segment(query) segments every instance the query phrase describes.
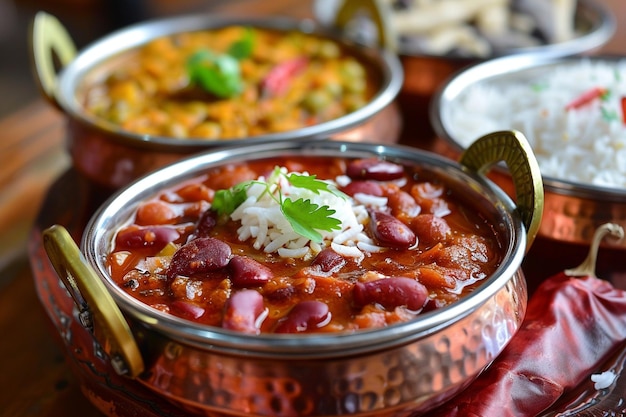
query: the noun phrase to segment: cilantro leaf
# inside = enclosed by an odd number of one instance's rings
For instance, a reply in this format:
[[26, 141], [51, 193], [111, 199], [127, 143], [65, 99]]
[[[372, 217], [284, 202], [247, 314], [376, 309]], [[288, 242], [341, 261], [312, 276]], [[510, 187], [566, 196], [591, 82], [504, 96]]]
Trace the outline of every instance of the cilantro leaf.
[[216, 191], [214, 197], [211, 207], [220, 215], [226, 214], [230, 214], [248, 198], [246, 193], [249, 183], [242, 183], [230, 189], [226, 190], [224, 189]]
[[600, 109], [603, 120], [609, 122], [621, 120], [618, 114], [615, 110], [610, 110], [602, 106]]
[[336, 230], [340, 230], [341, 221], [331, 216], [337, 211], [328, 208], [328, 206], [319, 206], [313, 203], [309, 199], [305, 200], [301, 198], [295, 201], [287, 198], [282, 201], [281, 210], [286, 219], [288, 220], [295, 232], [315, 242], [320, 242], [323, 240], [321, 234], [316, 230], [323, 230], [327, 231]]
[[255, 41], [254, 33], [252, 29], [248, 27], [246, 30], [242, 39], [238, 40], [231, 44], [228, 50], [228, 54], [238, 60], [241, 60], [247, 58], [251, 55], [254, 45], [254, 39]]
[[321, 190], [322, 191], [328, 192], [345, 199], [345, 194], [336, 189], [335, 187], [331, 187], [330, 184], [324, 181], [316, 179], [316, 175], [307, 175], [292, 173], [286, 177], [287, 179], [293, 186], [309, 190], [319, 195]]
[[243, 82], [241, 76], [238, 60], [229, 55], [223, 54], [216, 54], [207, 50], [200, 50], [195, 53], [188, 59], [187, 66], [188, 72], [191, 82], [199, 85], [205, 90], [215, 95], [220, 98], [228, 98], [236, 95], [243, 91]]

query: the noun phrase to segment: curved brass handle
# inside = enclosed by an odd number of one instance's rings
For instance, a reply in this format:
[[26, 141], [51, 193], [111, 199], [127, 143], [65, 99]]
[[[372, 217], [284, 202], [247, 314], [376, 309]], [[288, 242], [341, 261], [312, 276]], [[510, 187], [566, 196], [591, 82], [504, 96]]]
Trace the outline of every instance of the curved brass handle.
[[343, 0], [338, 9], [335, 18], [334, 25], [342, 30], [349, 38], [352, 37], [349, 29], [351, 24], [361, 16], [368, 19], [373, 23], [377, 32], [378, 40], [380, 46], [396, 51], [397, 47], [397, 36], [393, 29], [391, 22], [390, 11], [386, 2], [382, 0]]
[[59, 107], [56, 97], [57, 81], [57, 72], [54, 57], [56, 56], [63, 67], [67, 65], [77, 56], [77, 50], [75, 45], [67, 32], [57, 18], [45, 12], [38, 12], [33, 20], [30, 41], [32, 63], [37, 82], [45, 98], [55, 106]]
[[73, 239], [65, 228], [57, 224], [43, 231], [43, 239], [44, 247], [55, 270], [69, 292], [79, 310], [79, 318], [82, 324], [94, 333], [97, 340], [109, 355], [112, 365], [118, 374], [128, 376], [133, 378], [139, 375], [144, 369], [143, 359], [130, 329], [120, 310], [107, 290], [104, 284], [87, 263]]
[[460, 164], [470, 170], [484, 175], [496, 162], [504, 161], [509, 169], [515, 188], [517, 210], [526, 228], [527, 234], [526, 252], [529, 249], [537, 234], [543, 214], [544, 196], [543, 182], [538, 164], [531, 147], [524, 135], [518, 131], [499, 131], [485, 135], [477, 140], [465, 150], [460, 159]]

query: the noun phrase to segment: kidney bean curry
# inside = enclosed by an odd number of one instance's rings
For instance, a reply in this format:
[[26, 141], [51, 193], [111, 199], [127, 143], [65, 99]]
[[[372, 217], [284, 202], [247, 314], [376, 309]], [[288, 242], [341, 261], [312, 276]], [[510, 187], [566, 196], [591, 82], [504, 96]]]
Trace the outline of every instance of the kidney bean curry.
[[129, 222], [117, 230], [107, 264], [114, 281], [133, 297], [154, 308], [195, 322], [253, 334], [268, 333], [348, 332], [381, 327], [410, 320], [422, 313], [448, 305], [475, 289], [502, 261], [502, 250], [496, 234], [488, 222], [468, 203], [460, 200], [438, 176], [418, 166], [406, 166], [375, 158], [354, 159], [310, 157], [266, 159], [211, 168], [206, 174], [160, 192], [155, 197], [140, 203]]

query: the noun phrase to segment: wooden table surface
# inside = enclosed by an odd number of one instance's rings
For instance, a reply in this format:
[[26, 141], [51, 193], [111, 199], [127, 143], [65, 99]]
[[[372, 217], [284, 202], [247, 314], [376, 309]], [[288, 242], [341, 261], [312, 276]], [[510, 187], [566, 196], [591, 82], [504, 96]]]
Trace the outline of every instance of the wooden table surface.
[[[33, 282], [33, 276], [26, 254], [28, 236], [48, 189], [71, 165], [64, 147], [65, 139], [64, 116], [55, 108], [43, 100], [36, 101], [0, 120], [0, 237], [0, 359], [0, 416], [12, 417], [29, 416], [67, 417], [76, 416], [88, 417], [103, 415], [82, 395], [80, 385], [66, 364], [64, 356], [45, 312], [38, 299]], [[220, 3], [216, 11], [245, 14], [278, 14], [305, 17], [311, 14], [310, 1], [275, 0], [271, 1], [238, 0]], [[600, 52], [626, 55], [626, 26], [619, 24], [615, 35]], [[626, 17], [626, 0], [602, 0], [622, 22]]]

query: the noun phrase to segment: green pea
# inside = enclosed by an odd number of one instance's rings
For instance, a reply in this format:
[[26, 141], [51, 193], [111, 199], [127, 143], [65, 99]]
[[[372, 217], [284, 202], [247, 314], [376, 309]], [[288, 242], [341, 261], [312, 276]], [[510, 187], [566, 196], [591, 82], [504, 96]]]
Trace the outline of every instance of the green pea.
[[329, 92], [321, 90], [316, 90], [308, 93], [303, 100], [303, 105], [310, 113], [317, 114], [331, 104], [333, 97]]
[[365, 68], [355, 59], [349, 58], [344, 61], [341, 69], [342, 75], [346, 78], [365, 78], [366, 74]]
[[340, 57], [341, 53], [339, 46], [335, 43], [327, 40], [320, 43], [317, 55], [322, 58], [329, 59], [336, 59]]
[[347, 92], [354, 93], [363, 93], [366, 89], [367, 86], [366, 81], [364, 78], [351, 78], [345, 80], [345, 89]]

